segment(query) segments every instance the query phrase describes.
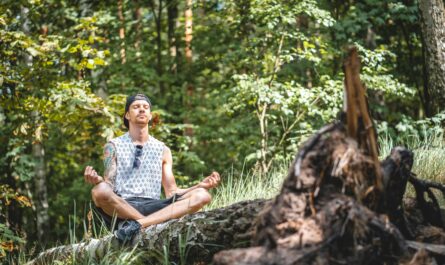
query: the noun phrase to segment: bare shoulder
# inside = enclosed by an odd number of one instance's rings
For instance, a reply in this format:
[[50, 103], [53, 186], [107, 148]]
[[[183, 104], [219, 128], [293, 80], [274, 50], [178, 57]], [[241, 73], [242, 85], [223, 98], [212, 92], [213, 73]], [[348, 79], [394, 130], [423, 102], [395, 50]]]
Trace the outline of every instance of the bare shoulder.
[[116, 150], [116, 148], [114, 144], [115, 143], [109, 142], [107, 142], [104, 146], [104, 155], [109, 154], [114, 154]]
[[172, 158], [172, 154], [170, 148], [165, 145], [164, 144], [163, 155], [163, 162], [170, 162], [171, 164]]

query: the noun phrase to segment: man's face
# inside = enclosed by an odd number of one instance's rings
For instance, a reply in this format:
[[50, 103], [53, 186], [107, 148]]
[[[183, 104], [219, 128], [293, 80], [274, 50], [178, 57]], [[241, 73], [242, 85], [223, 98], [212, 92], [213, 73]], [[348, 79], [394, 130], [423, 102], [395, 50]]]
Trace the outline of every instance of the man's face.
[[130, 124], [147, 125], [150, 120], [152, 116], [151, 114], [150, 105], [147, 101], [143, 100], [135, 100], [130, 106], [125, 116], [128, 120]]

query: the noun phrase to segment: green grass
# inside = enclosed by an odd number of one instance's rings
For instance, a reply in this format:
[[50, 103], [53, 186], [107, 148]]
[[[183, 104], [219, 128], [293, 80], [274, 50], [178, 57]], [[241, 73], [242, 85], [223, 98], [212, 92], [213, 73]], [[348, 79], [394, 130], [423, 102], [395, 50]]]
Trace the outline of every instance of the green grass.
[[270, 198], [278, 194], [284, 179], [287, 175], [289, 164], [284, 164], [278, 167], [274, 168], [264, 176], [250, 172], [245, 173], [243, 172], [239, 175], [235, 175], [235, 173], [231, 172], [225, 176], [222, 176], [222, 183], [219, 187], [215, 189], [212, 201], [206, 208], [206, 210], [224, 207], [240, 201], [257, 199], [260, 198]]
[[[412, 172], [416, 174], [418, 178], [433, 181], [440, 183], [445, 183], [445, 139], [442, 133], [433, 132], [431, 133], [425, 133], [423, 137], [414, 136], [409, 138], [402, 144], [398, 144], [388, 137], [383, 137], [379, 138], [381, 159], [385, 158], [393, 147], [399, 145], [404, 146], [414, 152], [414, 160]], [[415, 194], [413, 187], [408, 185], [406, 196], [414, 196]], [[442, 206], [445, 204], [444, 200], [439, 193], [436, 193]]]

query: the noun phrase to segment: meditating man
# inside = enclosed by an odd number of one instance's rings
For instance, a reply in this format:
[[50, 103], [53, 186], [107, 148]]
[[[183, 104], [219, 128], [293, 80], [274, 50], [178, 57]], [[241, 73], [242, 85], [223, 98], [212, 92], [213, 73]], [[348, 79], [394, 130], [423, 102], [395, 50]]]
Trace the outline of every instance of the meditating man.
[[[143, 94], [136, 94], [127, 98], [124, 117], [124, 124], [128, 128], [128, 132], [121, 136], [113, 139], [104, 146], [104, 161], [105, 171], [102, 178], [91, 166], [87, 166], [84, 173], [85, 181], [94, 185], [92, 192], [92, 198], [98, 210], [110, 226], [111, 216], [116, 215], [119, 221], [115, 235], [119, 241], [129, 241], [143, 228], [166, 221], [173, 218], [178, 218], [186, 214], [196, 212], [212, 200], [208, 190], [218, 185], [220, 178], [218, 172], [213, 172], [198, 184], [187, 189], [181, 189], [177, 187], [172, 170], [172, 155], [170, 149], [162, 142], [150, 135], [148, 124], [152, 117], [151, 110], [152, 106], [148, 97]], [[166, 199], [160, 199], [162, 183]]]

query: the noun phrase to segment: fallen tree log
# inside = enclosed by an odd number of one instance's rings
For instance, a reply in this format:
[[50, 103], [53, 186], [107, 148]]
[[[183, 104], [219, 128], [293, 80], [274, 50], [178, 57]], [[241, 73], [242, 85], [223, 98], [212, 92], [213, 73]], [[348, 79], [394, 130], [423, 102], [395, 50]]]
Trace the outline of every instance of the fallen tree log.
[[[163, 250], [163, 246], [167, 246], [169, 259], [176, 262], [180, 260], [181, 247], [187, 247], [187, 258], [192, 262], [204, 262], [208, 263], [212, 258], [213, 254], [223, 249], [227, 249], [244, 246], [249, 246], [252, 236], [254, 221], [259, 212], [264, 206], [265, 200], [248, 201], [240, 202], [227, 207], [188, 215], [180, 219], [173, 220], [157, 225], [149, 227], [134, 240], [132, 246], [137, 245], [138, 249], [148, 253], [147, 263], [158, 264], [160, 261], [156, 259]], [[82, 260], [87, 260], [92, 259], [100, 262], [107, 252], [123, 248], [112, 235], [100, 239], [91, 239], [82, 243], [58, 247], [50, 249], [39, 254], [37, 258], [28, 263], [29, 265], [40, 264], [52, 264], [56, 261], [70, 260], [74, 257], [80, 264]], [[180, 239], [183, 240], [180, 245]]]

